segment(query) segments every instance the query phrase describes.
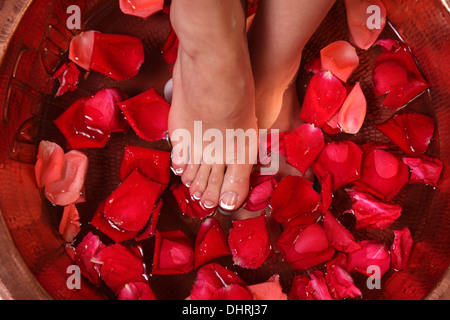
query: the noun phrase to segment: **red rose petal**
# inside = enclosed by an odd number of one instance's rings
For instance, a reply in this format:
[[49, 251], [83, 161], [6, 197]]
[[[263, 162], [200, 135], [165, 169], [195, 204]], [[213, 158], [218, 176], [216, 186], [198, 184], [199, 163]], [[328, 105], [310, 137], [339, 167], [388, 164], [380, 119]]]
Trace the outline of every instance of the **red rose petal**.
[[391, 201], [394, 196], [398, 193], [409, 180], [409, 168], [403, 163], [399, 157], [385, 150], [383, 146], [369, 143], [364, 146], [365, 152], [363, 161], [361, 179], [355, 182], [355, 184], [362, 188], [386, 201]]
[[82, 195], [84, 188], [85, 177], [86, 177], [88, 166], [88, 158], [84, 153], [74, 150], [72, 150], [64, 155], [64, 160], [62, 169], [60, 179], [47, 184], [45, 187], [45, 195], [47, 199], [55, 205], [66, 206], [74, 203], [78, 201]]
[[329, 209], [331, 206], [333, 199], [333, 192], [332, 177], [331, 173], [326, 173], [321, 182], [320, 180], [321, 188], [321, 193], [322, 209], [322, 213], [326, 213]]
[[334, 141], [327, 144], [324, 148], [314, 164], [313, 165], [313, 170], [321, 182], [324, 178], [330, 172], [332, 176], [333, 186], [333, 191], [360, 178], [361, 162], [363, 152], [356, 144], [350, 141]]
[[136, 16], [143, 18], [147, 18], [153, 14], [157, 12], [162, 10], [164, 6], [164, 0], [120, 0], [119, 2], [121, 11], [125, 14]]
[[253, 300], [287, 300], [287, 296], [282, 290], [280, 283], [280, 279], [279, 275], [273, 275], [268, 281], [248, 286], [247, 288], [251, 293], [253, 297]]
[[[300, 227], [288, 227], [279, 238], [276, 244], [285, 260], [288, 263], [294, 268], [298, 270], [305, 270], [329, 260], [333, 257], [335, 251], [328, 242], [325, 231], [323, 229], [320, 225], [316, 223], [304, 229]], [[305, 233], [302, 237], [303, 231]]]
[[360, 248], [360, 246], [355, 240], [353, 236], [348, 229], [347, 229], [335, 218], [331, 212], [327, 212], [324, 216], [323, 220], [323, 224], [328, 240], [333, 247], [337, 250], [343, 252], [351, 252], [356, 250]]
[[149, 282], [133, 282], [125, 285], [119, 292], [117, 300], [157, 300], [155, 296], [148, 283]]
[[293, 280], [292, 286], [288, 296], [289, 300], [308, 300], [308, 295], [306, 291], [306, 288], [309, 283], [310, 279], [310, 278], [304, 275], [296, 275]]
[[72, 92], [76, 90], [78, 85], [81, 73], [77, 66], [72, 62], [64, 63], [56, 72], [53, 77], [59, 80], [60, 85], [55, 95], [57, 97], [61, 96], [68, 92]]
[[223, 300], [225, 299], [232, 300], [252, 300], [252, 295], [246, 288], [246, 283], [236, 274], [222, 266], [216, 263], [212, 263], [204, 266], [198, 270], [196, 279], [192, 287], [190, 298], [193, 300], [212, 300], [215, 298]]
[[321, 58], [315, 58], [305, 65], [305, 70], [308, 72], [316, 74], [321, 72], [322, 70], [322, 65]]
[[322, 130], [310, 124], [303, 124], [284, 136], [284, 143], [287, 157], [286, 162], [299, 170], [304, 175], [309, 167], [311, 166], [322, 150], [325, 144]]
[[331, 72], [338, 78], [345, 83], [353, 73], [359, 65], [359, 58], [354, 47], [349, 43], [343, 40], [339, 40], [332, 43], [327, 46], [320, 51], [321, 57], [322, 70]]
[[202, 265], [220, 257], [222, 257], [231, 254], [228, 244], [226, 235], [217, 220], [213, 218], [208, 218], [202, 223], [198, 232], [195, 243], [195, 264], [194, 268], [196, 269]]
[[113, 244], [113, 245], [102, 247], [98, 253], [93, 257], [92, 261], [97, 264], [101, 265], [99, 271], [102, 279], [108, 287], [110, 287], [117, 295], [124, 286], [129, 283], [146, 281], [145, 268], [143, 260], [142, 249], [140, 246], [132, 247], [126, 247], [120, 244]]
[[176, 62], [178, 54], [179, 42], [179, 40], [175, 32], [171, 26], [171, 29], [168, 37], [163, 47], [162, 52], [163, 58], [166, 62], [167, 64], [172, 65]]
[[64, 150], [57, 144], [53, 142], [45, 141], [41, 141], [39, 145], [37, 159], [35, 166], [35, 174], [38, 187], [40, 188], [52, 182], [56, 181], [60, 179], [64, 161]]
[[128, 121], [139, 137], [148, 141], [157, 141], [165, 138], [168, 128], [168, 117], [170, 108], [170, 104], [156, 92], [153, 88], [132, 98], [122, 102], [119, 105], [126, 117]]
[[85, 31], [71, 40], [69, 56], [70, 60], [86, 70], [94, 70], [113, 79], [120, 81], [129, 79], [136, 76], [144, 60], [144, 49], [141, 40], [135, 37], [126, 35], [106, 34], [96, 31]]
[[391, 256], [391, 267], [396, 270], [402, 270], [406, 268], [407, 264], [410, 254], [413, 243], [413, 240], [409, 228], [404, 228], [401, 230], [393, 230], [395, 236], [394, 241], [390, 248]]
[[306, 287], [306, 291], [309, 298], [308, 300], [332, 300], [330, 293], [327, 286], [325, 277], [323, 272], [315, 270], [309, 273], [311, 279]]
[[373, 44], [381, 46], [383, 50], [383, 52], [389, 52], [400, 47], [400, 43], [396, 40], [388, 39], [379, 39]]
[[151, 149], [131, 145], [127, 145], [125, 149], [120, 168], [119, 177], [121, 180], [125, 180], [130, 173], [137, 169], [145, 176], [156, 182], [166, 185], [168, 185], [170, 181], [170, 152]]
[[194, 261], [194, 254], [191, 241], [185, 234], [178, 230], [174, 231], [161, 232], [156, 229], [155, 248], [153, 263], [152, 274], [158, 275], [179, 274], [185, 274], [189, 272], [193, 269]]
[[273, 175], [262, 175], [259, 171], [255, 171], [250, 178], [250, 188], [248, 196], [245, 204], [244, 209], [251, 211], [256, 211], [261, 210], [265, 208], [269, 205], [271, 197], [277, 185], [277, 182]]
[[337, 120], [339, 128], [344, 132], [350, 134], [357, 134], [360, 130], [363, 125], [366, 116], [367, 108], [367, 102], [364, 94], [361, 88], [359, 82], [353, 88], [343, 104], [337, 115]]
[[199, 201], [192, 198], [189, 191], [189, 188], [184, 185], [185, 184], [175, 184], [171, 186], [171, 191], [182, 213], [194, 218], [202, 219], [212, 215], [216, 210], [216, 208], [208, 209], [204, 208]]
[[91, 232], [89, 232], [78, 245], [75, 249], [75, 259], [76, 263], [80, 268], [81, 273], [86, 277], [87, 277], [89, 281], [95, 285], [100, 285], [100, 275], [98, 271], [99, 267], [99, 264], [94, 264], [91, 260], [102, 248], [104, 246], [99, 237], [95, 235]]
[[63, 237], [64, 240], [69, 243], [73, 242], [75, 238], [81, 230], [81, 225], [79, 221], [79, 214], [77, 208], [73, 203], [69, 205], [64, 207], [63, 215], [59, 227], [59, 232]]
[[[353, 279], [347, 270], [346, 260], [347, 260], [346, 256], [341, 253], [335, 258], [331, 261], [327, 263], [327, 267], [326, 280], [329, 291], [331, 295], [334, 300], [340, 300], [348, 298], [357, 298], [362, 296], [361, 292], [355, 285]], [[342, 262], [345, 261], [345, 264]]]
[[356, 189], [346, 189], [347, 192], [352, 199], [353, 205], [350, 210], [354, 215], [356, 219], [356, 229], [384, 229], [388, 227], [396, 220], [400, 217], [403, 208], [399, 205], [386, 203], [378, 200], [368, 193], [360, 191]]
[[267, 259], [272, 252], [272, 248], [266, 226], [266, 217], [264, 212], [260, 217], [243, 220], [233, 221], [233, 226], [230, 231], [228, 241], [229, 247], [233, 256], [233, 260], [235, 264], [243, 268], [256, 269], [260, 267]]
[[318, 127], [324, 126], [327, 122], [339, 109], [347, 96], [346, 90], [341, 81], [328, 71], [329, 72], [322, 72], [314, 75], [308, 85], [306, 93], [300, 115], [300, 119], [305, 122], [313, 124]]
[[151, 218], [149, 223], [147, 227], [142, 234], [140, 234], [137, 238], [136, 236], [136, 241], [141, 241], [152, 237], [156, 234], [157, 222], [158, 222], [163, 203], [163, 202], [162, 198], [155, 207], [152, 212]]
[[375, 279], [376, 274], [373, 274], [373, 270], [371, 271], [367, 269], [374, 266], [378, 267], [378, 269], [381, 278], [389, 268], [390, 264], [390, 255], [388, 247], [386, 245], [375, 240], [366, 240], [360, 242], [361, 248], [353, 252], [349, 253], [347, 271], [357, 271], [365, 275], [374, 277]]
[[406, 153], [411, 156], [420, 156], [428, 150], [432, 138], [435, 130], [434, 121], [431, 117], [421, 114], [406, 112], [407, 113], [397, 114], [390, 119], [381, 124], [380, 124], [375, 127], [379, 130], [395, 144], [399, 147]]
[[[345, 0], [347, 20], [350, 33], [350, 42], [358, 47], [362, 49], [367, 50], [374, 44], [384, 28], [386, 23], [386, 9], [381, 0]], [[373, 5], [379, 7], [379, 16], [374, 16], [374, 18], [380, 18], [380, 23], [379, 28], [369, 28], [368, 23], [371, 17], [374, 13], [369, 11], [369, 13], [367, 12], [369, 7]]]
[[146, 226], [155, 205], [160, 198], [166, 187], [166, 186], [153, 181], [144, 176], [137, 170], [136, 170], [128, 176], [106, 200], [104, 212], [105, 217], [116, 226], [121, 229], [129, 231], [140, 231]]
[[402, 158], [402, 161], [410, 168], [411, 174], [410, 178], [409, 183], [421, 183], [437, 187], [444, 165], [440, 159], [424, 156], [421, 158]]
[[276, 188], [272, 196], [270, 203], [272, 209], [272, 215], [275, 220], [285, 225], [293, 224], [296, 225], [308, 225], [313, 223], [320, 214], [320, 196], [313, 188], [313, 183], [302, 177], [296, 176], [288, 176], [283, 178]]

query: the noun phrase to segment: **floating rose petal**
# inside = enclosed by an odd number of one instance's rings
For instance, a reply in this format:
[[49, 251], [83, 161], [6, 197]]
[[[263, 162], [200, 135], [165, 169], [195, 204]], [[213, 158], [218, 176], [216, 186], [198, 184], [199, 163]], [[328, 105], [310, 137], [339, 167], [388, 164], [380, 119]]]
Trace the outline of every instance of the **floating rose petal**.
[[400, 217], [403, 208], [399, 205], [386, 203], [378, 200], [368, 193], [355, 189], [346, 189], [347, 192], [352, 199], [353, 205], [350, 210], [354, 215], [356, 219], [356, 229], [384, 229], [388, 227], [396, 220]]
[[252, 294], [247, 289], [246, 283], [236, 274], [222, 266], [216, 263], [212, 263], [201, 267], [198, 271], [196, 279], [192, 287], [190, 296], [191, 300], [215, 300], [213, 299], [222, 300], [252, 300]]
[[118, 81], [127, 80], [136, 76], [145, 58], [143, 45], [140, 39], [132, 36], [112, 34], [107, 34], [92, 30], [84, 32], [72, 39], [69, 51], [69, 59], [85, 70], [94, 70], [113, 79]]
[[355, 285], [353, 279], [347, 270], [346, 255], [341, 253], [331, 261], [327, 263], [326, 281], [331, 295], [334, 300], [340, 300], [348, 298], [357, 298], [362, 296], [361, 292]]
[[[375, 240], [367, 240], [359, 242], [362, 248], [348, 254], [348, 260], [347, 271], [357, 271], [365, 275], [374, 277], [375, 280], [376, 275], [383, 276], [385, 272], [389, 269], [390, 263], [390, 255], [388, 247], [386, 245]], [[378, 270], [374, 270], [374, 267], [378, 267]]]
[[88, 166], [88, 158], [84, 153], [74, 150], [72, 150], [64, 155], [64, 160], [62, 169], [60, 179], [47, 184], [45, 187], [45, 195], [47, 199], [55, 205], [66, 206], [77, 202], [82, 198], [82, 194], [84, 190], [84, 184]]
[[117, 300], [157, 300], [155, 296], [148, 283], [149, 282], [133, 282], [125, 285], [119, 292]]
[[357, 134], [360, 130], [363, 125], [366, 116], [367, 108], [367, 102], [364, 94], [359, 83], [357, 83], [353, 88], [343, 104], [337, 115], [337, 120], [339, 128], [344, 132], [350, 134]]
[[305, 69], [307, 72], [316, 74], [321, 72], [322, 70], [322, 65], [321, 58], [315, 58], [305, 65]]
[[308, 277], [304, 275], [296, 275], [293, 280], [292, 286], [288, 296], [289, 300], [308, 300], [308, 296], [306, 290], [306, 288], [309, 283], [311, 279]]
[[324, 216], [323, 220], [323, 224], [328, 240], [333, 247], [337, 250], [343, 252], [351, 252], [356, 250], [360, 248], [360, 246], [355, 240], [353, 236], [348, 229], [347, 229], [335, 218], [331, 212], [327, 212]]
[[69, 205], [64, 207], [63, 215], [59, 227], [59, 232], [63, 237], [66, 242], [69, 243], [73, 242], [75, 238], [81, 230], [81, 225], [79, 221], [79, 214], [77, 208], [73, 203]]
[[[367, 50], [373, 45], [385, 27], [386, 21], [386, 9], [381, 0], [345, 0], [346, 12], [350, 35], [350, 42], [362, 49]], [[374, 26], [369, 29], [369, 25]]]
[[260, 267], [267, 259], [272, 252], [272, 248], [266, 226], [266, 217], [264, 212], [260, 217], [243, 220], [239, 220], [233, 221], [233, 226], [230, 231], [228, 241], [229, 247], [233, 256], [233, 260], [235, 264], [243, 268], [256, 269]]
[[185, 184], [175, 184], [171, 186], [171, 191], [182, 213], [194, 218], [202, 219], [212, 215], [215, 212], [216, 208], [208, 209], [204, 208], [199, 201], [192, 198], [189, 191], [189, 188], [184, 185]]
[[253, 296], [253, 300], [287, 300], [287, 296], [282, 290], [280, 283], [280, 279], [279, 275], [274, 275], [267, 281], [262, 283], [251, 285], [247, 287]]
[[323, 272], [317, 270], [309, 272], [311, 279], [306, 287], [306, 291], [309, 298], [308, 300], [332, 300], [330, 293], [327, 286], [325, 277]]
[[429, 84], [426, 81], [418, 68], [416, 63], [408, 47], [404, 44], [397, 47], [393, 47], [393, 51], [380, 54], [375, 61], [373, 71], [373, 79], [375, 92], [376, 96], [381, 96], [387, 94], [383, 102], [383, 106], [394, 110], [398, 110], [429, 88]]
[[322, 213], [326, 213], [330, 208], [333, 200], [333, 192], [332, 177], [331, 173], [326, 173], [321, 182], [320, 180], [321, 188], [321, 193], [322, 209]]
[[394, 241], [390, 248], [391, 256], [391, 267], [396, 270], [402, 270], [406, 268], [407, 264], [410, 254], [413, 243], [413, 240], [409, 228], [404, 228], [401, 230], [393, 230], [395, 236]]
[[355, 184], [362, 188], [386, 201], [391, 201], [394, 196], [398, 193], [409, 180], [409, 168], [403, 163], [399, 157], [386, 150], [385, 151], [385, 146], [369, 143], [363, 146], [364, 152], [364, 157], [362, 163], [362, 170], [361, 179], [355, 182]]
[[308, 225], [313, 223], [320, 214], [320, 196], [313, 188], [313, 183], [302, 177], [296, 176], [287, 176], [281, 180], [272, 195], [270, 203], [272, 209], [272, 217], [277, 221], [286, 225], [292, 224], [297, 225]]
[[325, 176], [331, 172], [333, 184], [333, 191], [360, 178], [361, 165], [361, 161], [363, 153], [361, 149], [354, 143], [350, 141], [334, 141], [327, 144], [323, 149], [313, 166], [313, 170], [318, 177], [320, 181], [324, 181]]
[[300, 227], [288, 227], [279, 238], [276, 244], [286, 262], [288, 262], [293, 267], [298, 270], [305, 270], [329, 260], [333, 257], [335, 251], [328, 241], [325, 231], [321, 225], [316, 223], [304, 229]]
[[147, 281], [145, 273], [145, 266], [143, 260], [142, 248], [139, 246], [131, 247], [127, 247], [120, 244], [113, 244], [113, 245], [102, 247], [96, 255], [91, 260], [95, 263], [100, 265], [99, 273], [102, 279], [108, 287], [110, 287], [117, 295], [125, 285], [130, 283]]
[[124, 181], [130, 173], [137, 169], [145, 176], [150, 179], [161, 184], [168, 185], [170, 181], [170, 152], [151, 149], [131, 145], [127, 145], [125, 149], [119, 173], [119, 178]]
[[420, 156], [428, 150], [431, 140], [433, 137], [435, 128], [434, 121], [431, 117], [422, 114], [407, 112], [395, 115], [390, 119], [383, 123], [375, 127], [379, 130], [395, 144], [399, 147], [406, 153], [411, 156]]
[[163, 203], [163, 202], [162, 198], [155, 207], [152, 212], [151, 218], [149, 223], [147, 227], [142, 234], [140, 234], [137, 238], [136, 236], [136, 241], [141, 241], [152, 237], [156, 234], [156, 230]]
[[284, 136], [284, 143], [286, 151], [287, 163], [291, 165], [301, 172], [304, 177], [307, 170], [313, 163], [319, 155], [325, 144], [322, 130], [310, 124], [303, 124]]
[[153, 14], [157, 12], [162, 10], [164, 6], [164, 0], [120, 0], [119, 2], [121, 11], [125, 14], [136, 16], [143, 18], [147, 18]]
[[53, 142], [45, 141], [41, 141], [39, 145], [37, 159], [35, 166], [35, 174], [38, 187], [40, 188], [52, 182], [56, 181], [60, 179], [64, 161], [64, 150], [57, 144]]
[[68, 92], [72, 92], [76, 90], [79, 83], [80, 76], [81, 72], [73, 62], [69, 62], [63, 64], [56, 72], [53, 77], [59, 80], [60, 85], [55, 95], [57, 97], [61, 96]]
[[119, 105], [126, 117], [128, 121], [139, 137], [148, 141], [157, 141], [165, 138], [168, 128], [168, 118], [170, 107], [169, 103], [157, 93], [153, 88], [132, 98], [122, 102]]
[[194, 254], [191, 241], [185, 234], [178, 230], [162, 232], [156, 230], [155, 241], [155, 248], [153, 262], [152, 274], [158, 275], [181, 274], [187, 274], [193, 269], [194, 263]]
[[382, 47], [383, 52], [389, 52], [399, 48], [400, 47], [400, 43], [396, 40], [388, 39], [378, 39], [374, 44], [374, 45], [378, 45]]
[[90, 231], [77, 246], [75, 249], [75, 261], [81, 272], [89, 281], [95, 285], [100, 285], [100, 276], [98, 271], [99, 267], [99, 264], [94, 264], [91, 260], [102, 248], [104, 246], [99, 237], [95, 235]]
[[308, 85], [306, 93], [300, 115], [300, 119], [305, 122], [313, 124], [317, 127], [323, 127], [339, 109], [342, 105], [347, 96], [347, 92], [341, 81], [330, 72], [323, 72], [314, 75]]
[[251, 211], [256, 211], [261, 210], [265, 208], [269, 205], [271, 197], [277, 185], [277, 182], [273, 175], [262, 175], [259, 171], [255, 171], [251, 176], [250, 181], [250, 188], [248, 197], [245, 204], [244, 209]]
[[195, 264], [194, 268], [196, 269], [202, 265], [220, 257], [222, 257], [231, 254], [228, 244], [226, 235], [217, 220], [213, 218], [207, 218], [201, 225], [196, 237], [195, 246]]
[[104, 216], [119, 229], [130, 231], [141, 231], [146, 225], [150, 217], [154, 207], [157, 202], [166, 188], [166, 186], [159, 183], [155, 182], [144, 176], [138, 170], [134, 170], [106, 200], [104, 211]]
[[359, 65], [359, 58], [354, 47], [346, 41], [339, 40], [330, 44], [321, 50], [321, 58], [322, 70], [331, 72], [344, 83], [347, 81]]
[[410, 168], [411, 174], [410, 178], [409, 183], [422, 183], [433, 186], [433, 187], [437, 187], [444, 165], [440, 159], [424, 156], [421, 158], [402, 158], [403, 162]]
[[171, 26], [171, 29], [168, 37], [163, 47], [162, 52], [163, 58], [166, 62], [167, 64], [172, 65], [176, 62], [178, 54], [179, 42], [179, 40], [175, 32]]

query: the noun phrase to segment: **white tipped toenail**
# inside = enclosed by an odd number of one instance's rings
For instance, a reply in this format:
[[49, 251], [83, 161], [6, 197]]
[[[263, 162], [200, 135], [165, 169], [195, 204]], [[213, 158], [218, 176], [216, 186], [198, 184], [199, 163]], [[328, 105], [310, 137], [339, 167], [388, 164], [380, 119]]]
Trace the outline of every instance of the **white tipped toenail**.
[[175, 173], [178, 175], [182, 175], [184, 171], [182, 168], [179, 168], [175, 170]]
[[238, 199], [238, 194], [237, 194], [233, 192], [226, 192], [222, 195], [221, 202], [221, 207], [226, 210], [234, 210], [236, 206]]
[[196, 200], [200, 200], [202, 195], [201, 192], [198, 191], [193, 194], [193, 198]]
[[208, 200], [206, 200], [203, 204], [205, 208], [210, 209], [211, 209], [215, 207], [215, 205], [212, 201]]

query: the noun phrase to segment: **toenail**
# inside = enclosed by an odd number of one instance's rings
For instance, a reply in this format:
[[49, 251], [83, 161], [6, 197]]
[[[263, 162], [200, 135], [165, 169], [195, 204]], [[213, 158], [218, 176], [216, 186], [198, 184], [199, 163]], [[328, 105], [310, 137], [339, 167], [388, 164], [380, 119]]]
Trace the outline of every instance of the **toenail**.
[[192, 181], [188, 181], [190, 182], [186, 182], [185, 185], [185, 186], [189, 188], [192, 184]]
[[184, 171], [182, 168], [179, 168], [175, 170], [175, 173], [178, 175], [182, 175]]
[[209, 200], [205, 200], [203, 204], [205, 208], [210, 209], [214, 208], [215, 206], [214, 202]]
[[233, 192], [226, 192], [222, 195], [221, 202], [221, 207], [226, 210], [231, 210], [235, 209], [238, 199], [238, 194], [237, 194]]
[[201, 199], [202, 193], [200, 191], [196, 191], [193, 196], [195, 200], [199, 200]]

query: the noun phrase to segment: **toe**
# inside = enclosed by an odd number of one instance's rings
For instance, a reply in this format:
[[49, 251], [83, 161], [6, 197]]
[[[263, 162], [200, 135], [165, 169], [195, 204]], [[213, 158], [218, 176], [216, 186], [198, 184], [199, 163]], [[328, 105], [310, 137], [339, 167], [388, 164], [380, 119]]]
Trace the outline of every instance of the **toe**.
[[188, 164], [185, 169], [181, 177], [182, 182], [188, 187], [191, 187], [195, 178], [200, 167], [200, 165], [198, 164]]
[[223, 182], [225, 169], [224, 165], [216, 164], [212, 166], [210, 174], [207, 182], [207, 186], [205, 190], [202, 195], [201, 202], [205, 208], [210, 209], [218, 206], [219, 202], [221, 189]]
[[180, 176], [182, 176], [186, 170], [188, 162], [189, 162], [189, 145], [182, 141], [180, 142], [172, 142], [171, 164], [171, 168], [175, 175]]
[[220, 201], [220, 205], [222, 209], [226, 210], [231, 211], [235, 210], [241, 206], [246, 199], [249, 189], [249, 178], [251, 173], [252, 167], [251, 165], [239, 164], [234, 165], [228, 165], [224, 178], [223, 184], [221, 190]]
[[202, 164], [198, 170], [198, 171], [190, 187], [190, 192], [192, 196], [195, 200], [200, 200], [207, 186], [208, 181], [210, 174], [212, 166], [207, 164]]

